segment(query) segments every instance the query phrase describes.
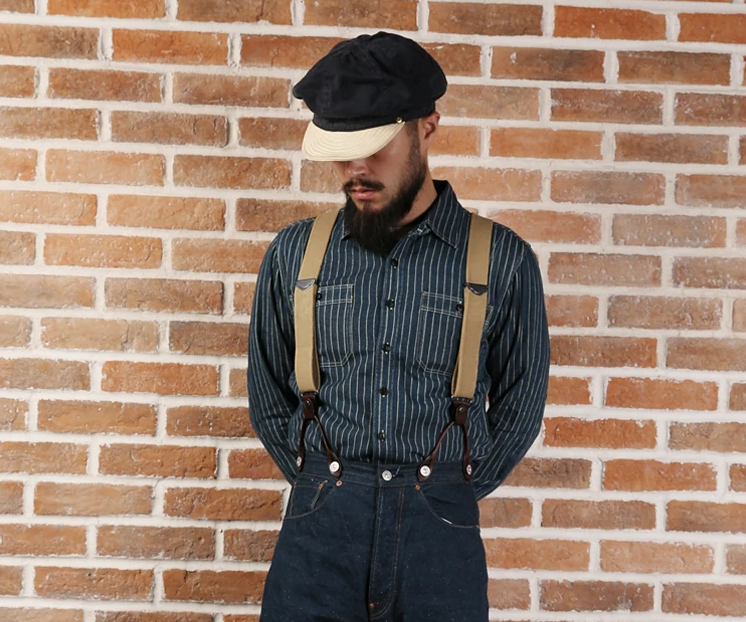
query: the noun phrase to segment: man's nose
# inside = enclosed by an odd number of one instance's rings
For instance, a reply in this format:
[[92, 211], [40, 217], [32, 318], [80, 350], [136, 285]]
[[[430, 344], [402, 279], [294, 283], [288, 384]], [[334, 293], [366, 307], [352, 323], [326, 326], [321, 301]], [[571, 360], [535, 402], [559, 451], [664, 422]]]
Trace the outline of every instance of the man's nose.
[[345, 167], [345, 173], [349, 179], [350, 178], [365, 176], [369, 174], [369, 169], [367, 159], [359, 159], [357, 160], [347, 161]]

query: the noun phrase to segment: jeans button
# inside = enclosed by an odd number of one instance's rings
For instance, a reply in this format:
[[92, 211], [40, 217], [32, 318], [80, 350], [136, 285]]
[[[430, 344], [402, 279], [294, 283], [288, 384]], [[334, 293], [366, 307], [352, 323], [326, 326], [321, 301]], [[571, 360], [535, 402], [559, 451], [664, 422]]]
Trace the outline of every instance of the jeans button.
[[387, 481], [387, 482], [391, 480], [393, 476], [392, 477], [392, 473], [388, 470], [384, 470], [381, 475], [383, 480]]

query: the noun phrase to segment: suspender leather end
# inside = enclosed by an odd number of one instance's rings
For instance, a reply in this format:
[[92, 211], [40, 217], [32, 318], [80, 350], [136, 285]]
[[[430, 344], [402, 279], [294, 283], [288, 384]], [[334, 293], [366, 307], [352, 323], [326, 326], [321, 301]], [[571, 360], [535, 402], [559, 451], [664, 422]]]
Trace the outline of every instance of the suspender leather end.
[[319, 394], [315, 391], [309, 391], [302, 394], [302, 403], [304, 418], [307, 419], [313, 419], [316, 415], [318, 408], [318, 400]]
[[463, 398], [452, 396], [451, 401], [451, 412], [453, 419], [457, 425], [464, 426], [469, 408], [470, 408], [472, 401], [471, 399]]

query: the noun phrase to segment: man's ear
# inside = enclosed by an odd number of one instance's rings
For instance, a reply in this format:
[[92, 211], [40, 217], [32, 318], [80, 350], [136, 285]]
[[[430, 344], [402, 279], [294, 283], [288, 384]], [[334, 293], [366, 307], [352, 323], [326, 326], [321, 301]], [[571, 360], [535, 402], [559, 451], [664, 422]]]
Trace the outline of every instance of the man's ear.
[[427, 116], [420, 119], [419, 127], [420, 135], [420, 143], [424, 150], [428, 150], [437, 133], [440, 118], [440, 114], [436, 111], [435, 111]]

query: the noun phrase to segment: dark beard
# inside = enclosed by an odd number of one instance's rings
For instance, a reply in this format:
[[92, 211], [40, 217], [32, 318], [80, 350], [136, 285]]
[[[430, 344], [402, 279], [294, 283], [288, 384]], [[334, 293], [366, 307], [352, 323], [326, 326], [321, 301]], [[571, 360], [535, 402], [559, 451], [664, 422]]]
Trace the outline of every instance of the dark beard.
[[413, 144], [408, 161], [408, 173], [400, 190], [387, 205], [377, 211], [364, 211], [358, 208], [349, 194], [347, 189], [354, 186], [379, 190], [383, 188], [380, 183], [359, 179], [345, 184], [346, 203], [344, 210], [344, 218], [349, 233], [366, 249], [384, 256], [388, 255], [400, 237], [399, 224], [411, 209], [415, 199], [423, 186], [427, 172], [427, 166], [419, 157], [419, 145]]

